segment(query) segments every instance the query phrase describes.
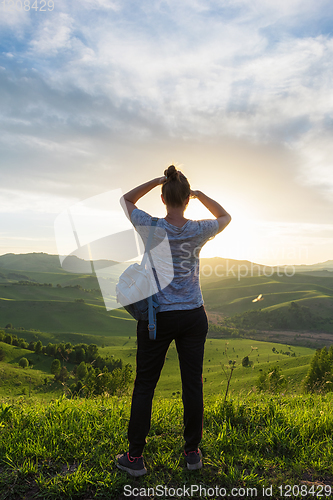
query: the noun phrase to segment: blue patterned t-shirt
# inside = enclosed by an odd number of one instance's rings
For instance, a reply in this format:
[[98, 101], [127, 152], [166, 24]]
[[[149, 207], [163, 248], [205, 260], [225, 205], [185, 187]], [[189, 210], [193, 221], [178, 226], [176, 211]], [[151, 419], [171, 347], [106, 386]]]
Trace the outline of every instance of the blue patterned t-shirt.
[[[157, 294], [160, 305], [160, 311], [183, 310], [188, 310], [200, 307], [203, 303], [203, 299], [200, 286], [199, 271], [199, 254], [201, 249], [208, 240], [212, 238], [218, 233], [219, 225], [217, 220], [198, 220], [200, 221], [189, 220], [180, 228], [169, 223], [163, 217], [157, 220], [157, 228], [164, 230], [168, 238], [172, 257], [173, 269], [173, 280]], [[132, 211], [131, 218], [132, 223], [144, 240], [146, 240], [147, 232], [141, 231], [142, 227], [150, 227], [152, 217], [147, 213], [137, 208]]]

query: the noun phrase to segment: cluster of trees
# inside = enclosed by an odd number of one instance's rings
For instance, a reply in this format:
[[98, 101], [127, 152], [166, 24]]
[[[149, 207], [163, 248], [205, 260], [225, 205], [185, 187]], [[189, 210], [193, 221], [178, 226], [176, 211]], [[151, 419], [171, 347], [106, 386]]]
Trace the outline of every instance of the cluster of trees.
[[[2, 330], [0, 330], [0, 342], [8, 343], [6, 344], [17, 346], [26, 349], [28, 349], [29, 344], [22, 338], [18, 338], [16, 334], [11, 334]], [[7, 323], [6, 328], [11, 329], [12, 329], [12, 325]]]
[[66, 285], [62, 287], [61, 284], [58, 283], [56, 286], [58, 287], [56, 288], [71, 288], [76, 289], [89, 293], [95, 292], [99, 292], [101, 290], [94, 288], [90, 289], [86, 289], [80, 285], [79, 284], [75, 285]]
[[25, 280], [21, 280], [17, 283], [13, 283], [13, 285], [17, 285], [34, 286], [51, 287], [52, 287], [52, 284], [50, 283], [39, 283], [35, 281]]
[[272, 348], [272, 352], [276, 354], [281, 354], [293, 357], [296, 357], [296, 353], [292, 351], [291, 352], [291, 348], [289, 345], [289, 351], [278, 350], [274, 347]]
[[35, 345], [35, 351], [37, 354], [41, 348], [41, 352], [53, 357], [60, 362], [66, 362], [77, 365], [81, 364], [83, 362], [92, 365], [102, 371], [105, 367], [110, 373], [116, 369], [123, 370], [123, 363], [121, 359], [117, 359], [112, 356], [102, 357], [99, 353], [97, 344], [89, 344], [82, 343], [74, 345], [67, 343], [54, 344], [50, 343], [45, 347], [40, 345], [38, 341]]
[[[113, 368], [110, 372], [106, 365], [103, 369], [93, 366], [93, 364], [88, 364], [83, 361], [75, 367], [72, 373], [76, 380], [69, 387], [71, 393], [82, 396], [101, 395], [107, 393], [111, 395], [124, 393], [132, 379], [132, 367], [127, 363], [123, 368], [119, 367]], [[64, 383], [69, 379], [70, 374], [65, 366], [61, 366], [60, 359], [54, 359], [51, 366], [51, 373], [53, 373], [57, 381]]]
[[72, 393], [85, 396], [96, 395], [101, 395], [107, 393], [111, 395], [118, 394], [122, 394], [128, 387], [132, 379], [132, 367], [127, 363], [123, 368], [116, 368], [111, 371], [110, 372], [106, 366], [102, 370], [91, 365], [82, 362], [76, 367], [75, 374], [78, 380], [69, 387]]
[[[70, 392], [78, 394], [88, 396], [93, 394], [97, 395], [105, 393], [112, 394], [123, 392], [128, 386], [132, 379], [132, 368], [130, 364], [123, 365], [122, 360], [114, 358], [113, 356], [104, 358], [99, 354], [97, 345], [81, 343], [74, 345], [70, 343], [48, 343], [45, 347], [40, 340], [30, 342], [29, 345], [24, 339], [20, 339], [15, 335], [0, 330], [0, 341], [33, 351], [37, 354], [50, 356], [54, 358], [51, 367], [51, 372], [55, 377], [56, 380], [64, 384], [72, 374], [75, 378], [75, 382], [70, 385]], [[26, 368], [30, 364], [28, 358], [22, 357], [19, 364], [22, 368]], [[63, 363], [70, 363], [75, 365], [74, 369], [71, 374]], [[0, 348], [0, 361], [4, 359], [4, 350]]]
[[92, 363], [98, 368], [102, 370], [106, 367], [110, 372], [117, 368], [122, 369], [123, 365], [122, 360], [111, 357], [104, 358], [99, 354], [97, 345], [81, 343], [73, 345], [70, 342], [66, 343], [48, 343], [45, 347], [40, 340], [39, 340], [28, 343], [23, 339], [19, 338], [14, 334], [7, 333], [3, 331], [0, 331], [0, 341], [32, 351], [39, 355], [45, 355], [53, 357], [61, 362], [67, 362], [73, 364], [80, 364], [81, 362]]

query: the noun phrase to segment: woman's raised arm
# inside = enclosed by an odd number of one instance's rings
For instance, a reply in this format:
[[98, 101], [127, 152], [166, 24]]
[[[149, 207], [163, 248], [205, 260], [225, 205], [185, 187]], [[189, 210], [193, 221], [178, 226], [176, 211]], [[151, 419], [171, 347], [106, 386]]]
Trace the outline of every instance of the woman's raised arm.
[[196, 198], [215, 216], [219, 224], [219, 232], [223, 230], [231, 221], [231, 217], [229, 213], [218, 203], [214, 200], [210, 198], [202, 192], [197, 190], [198, 191], [191, 191], [191, 197]]
[[121, 205], [126, 214], [130, 218], [132, 211], [136, 208], [135, 203], [141, 198], [155, 187], [162, 184], [166, 179], [164, 175], [163, 177], [159, 177], [151, 180], [134, 188], [122, 196], [120, 200]]

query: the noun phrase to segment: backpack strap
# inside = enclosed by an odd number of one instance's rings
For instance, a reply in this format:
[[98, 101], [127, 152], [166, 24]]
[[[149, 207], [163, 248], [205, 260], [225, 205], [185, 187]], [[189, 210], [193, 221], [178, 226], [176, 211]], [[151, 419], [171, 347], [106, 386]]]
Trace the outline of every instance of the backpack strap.
[[155, 340], [156, 338], [156, 312], [154, 307], [153, 306], [153, 300], [151, 295], [149, 298], [148, 296], [148, 323], [149, 339], [151, 340]]
[[148, 255], [152, 241], [155, 230], [155, 227], [157, 223], [158, 219], [157, 217], [152, 217], [150, 230], [146, 244], [145, 251], [145, 253], [142, 260], [141, 264], [144, 268], [144, 266], [148, 257]]
[[[148, 303], [148, 326], [149, 336], [150, 340], [156, 340], [156, 311], [153, 305], [153, 300], [152, 296], [147, 297]], [[149, 257], [152, 265], [152, 260], [150, 254], [150, 248], [158, 219], [157, 217], [152, 217], [151, 223], [151, 227], [149, 233], [148, 238], [145, 249], [145, 254], [140, 265], [144, 266], [146, 261], [149, 255]], [[152, 268], [153, 270], [153, 265]]]

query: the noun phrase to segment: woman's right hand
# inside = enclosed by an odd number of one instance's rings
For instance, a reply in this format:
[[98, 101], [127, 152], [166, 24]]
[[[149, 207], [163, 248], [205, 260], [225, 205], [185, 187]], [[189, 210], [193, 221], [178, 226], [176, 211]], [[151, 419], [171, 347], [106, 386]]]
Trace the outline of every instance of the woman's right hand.
[[190, 197], [193, 198], [198, 198], [200, 193], [200, 191], [198, 190], [195, 191], [191, 190], [190, 193]]

